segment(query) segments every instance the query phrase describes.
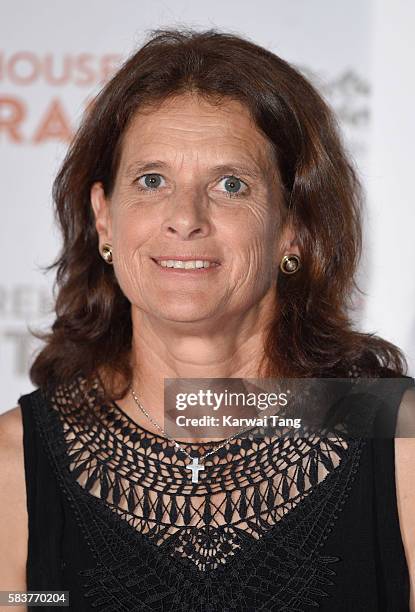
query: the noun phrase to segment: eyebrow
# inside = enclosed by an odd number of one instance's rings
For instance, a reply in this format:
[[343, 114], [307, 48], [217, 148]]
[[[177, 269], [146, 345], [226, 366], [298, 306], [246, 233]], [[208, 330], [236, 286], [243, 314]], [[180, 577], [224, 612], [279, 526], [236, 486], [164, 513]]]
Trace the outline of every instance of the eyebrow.
[[[209, 172], [233, 175], [237, 176], [242, 175], [248, 176], [254, 179], [260, 179], [265, 177], [264, 173], [255, 165], [249, 166], [235, 162], [230, 162], [232, 163], [220, 164], [209, 168]], [[132, 163], [127, 167], [126, 174], [127, 177], [135, 178], [139, 174], [143, 174], [151, 170], [164, 170], [169, 168], [169, 164], [160, 160], [151, 160], [153, 161], [143, 162], [137, 161]]]

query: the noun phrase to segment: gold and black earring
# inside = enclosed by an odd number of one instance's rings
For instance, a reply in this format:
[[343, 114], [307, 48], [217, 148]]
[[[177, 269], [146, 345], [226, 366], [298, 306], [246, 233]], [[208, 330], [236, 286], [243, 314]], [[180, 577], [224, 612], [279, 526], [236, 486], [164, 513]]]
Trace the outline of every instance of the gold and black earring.
[[280, 268], [283, 273], [288, 275], [296, 273], [301, 267], [301, 261], [299, 256], [295, 254], [288, 254], [283, 257], [280, 263]]
[[111, 245], [107, 244], [104, 244], [102, 248], [102, 256], [106, 263], [111, 264], [113, 263], [112, 249]]

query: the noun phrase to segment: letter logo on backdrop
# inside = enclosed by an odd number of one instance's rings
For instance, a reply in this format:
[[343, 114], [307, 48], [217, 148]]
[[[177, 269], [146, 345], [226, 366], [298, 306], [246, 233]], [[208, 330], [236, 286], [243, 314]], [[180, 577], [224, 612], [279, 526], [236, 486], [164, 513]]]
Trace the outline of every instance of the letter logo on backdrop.
[[0, 96], [0, 140], [13, 144], [27, 144], [38, 145], [48, 142], [62, 142], [67, 144], [71, 141], [81, 114], [90, 104], [92, 96], [112, 75], [123, 58], [118, 54], [109, 54], [98, 56], [91, 53], [69, 54], [64, 55], [47, 53], [43, 55], [25, 50], [8, 55], [5, 51], [0, 53], [0, 82], [2, 89]]

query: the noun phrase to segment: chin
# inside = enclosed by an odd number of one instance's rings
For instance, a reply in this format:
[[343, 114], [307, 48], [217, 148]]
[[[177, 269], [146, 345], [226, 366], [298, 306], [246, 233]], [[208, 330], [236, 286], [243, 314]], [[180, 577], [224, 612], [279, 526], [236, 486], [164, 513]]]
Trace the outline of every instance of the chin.
[[206, 308], [202, 308], [190, 305], [184, 307], [181, 305], [176, 307], [156, 309], [152, 310], [153, 315], [167, 321], [178, 322], [199, 322], [206, 321], [213, 316], [213, 311]]

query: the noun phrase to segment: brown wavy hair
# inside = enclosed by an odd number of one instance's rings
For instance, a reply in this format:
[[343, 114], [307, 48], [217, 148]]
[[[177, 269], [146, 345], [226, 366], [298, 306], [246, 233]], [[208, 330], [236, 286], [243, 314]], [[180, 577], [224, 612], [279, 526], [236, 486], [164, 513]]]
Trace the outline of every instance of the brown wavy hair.
[[[113, 268], [104, 262], [98, 251], [98, 240], [90, 199], [90, 188], [95, 181], [102, 181], [107, 197], [113, 190], [125, 131], [137, 109], [165, 100], [171, 96], [191, 91], [216, 101], [229, 98], [243, 103], [272, 145], [279, 168], [284, 196], [284, 219], [296, 231], [303, 267], [292, 276], [279, 274], [277, 285], [278, 309], [266, 334], [260, 372], [262, 376], [309, 377], [343, 377], [356, 365], [366, 376], [400, 376], [407, 370], [406, 359], [397, 347], [381, 338], [354, 330], [350, 315], [353, 295], [360, 291], [355, 280], [362, 244], [362, 191], [356, 172], [343, 147], [334, 115], [317, 91], [299, 71], [278, 56], [244, 38], [215, 30], [200, 32], [186, 29], [154, 30], [144, 45], [127, 60], [94, 100], [84, 117], [53, 185], [55, 215], [63, 237], [62, 251], [46, 270], [57, 269], [54, 289], [56, 318], [49, 332], [34, 334], [46, 342], [35, 358], [30, 370], [31, 381], [39, 387], [51, 381], [64, 382], [79, 374], [90, 378], [102, 371], [111, 373], [110, 394], [121, 398], [131, 382], [132, 370], [130, 361], [132, 332], [130, 304], [118, 285]], [[115, 389], [115, 378], [122, 381], [122, 388]]]

